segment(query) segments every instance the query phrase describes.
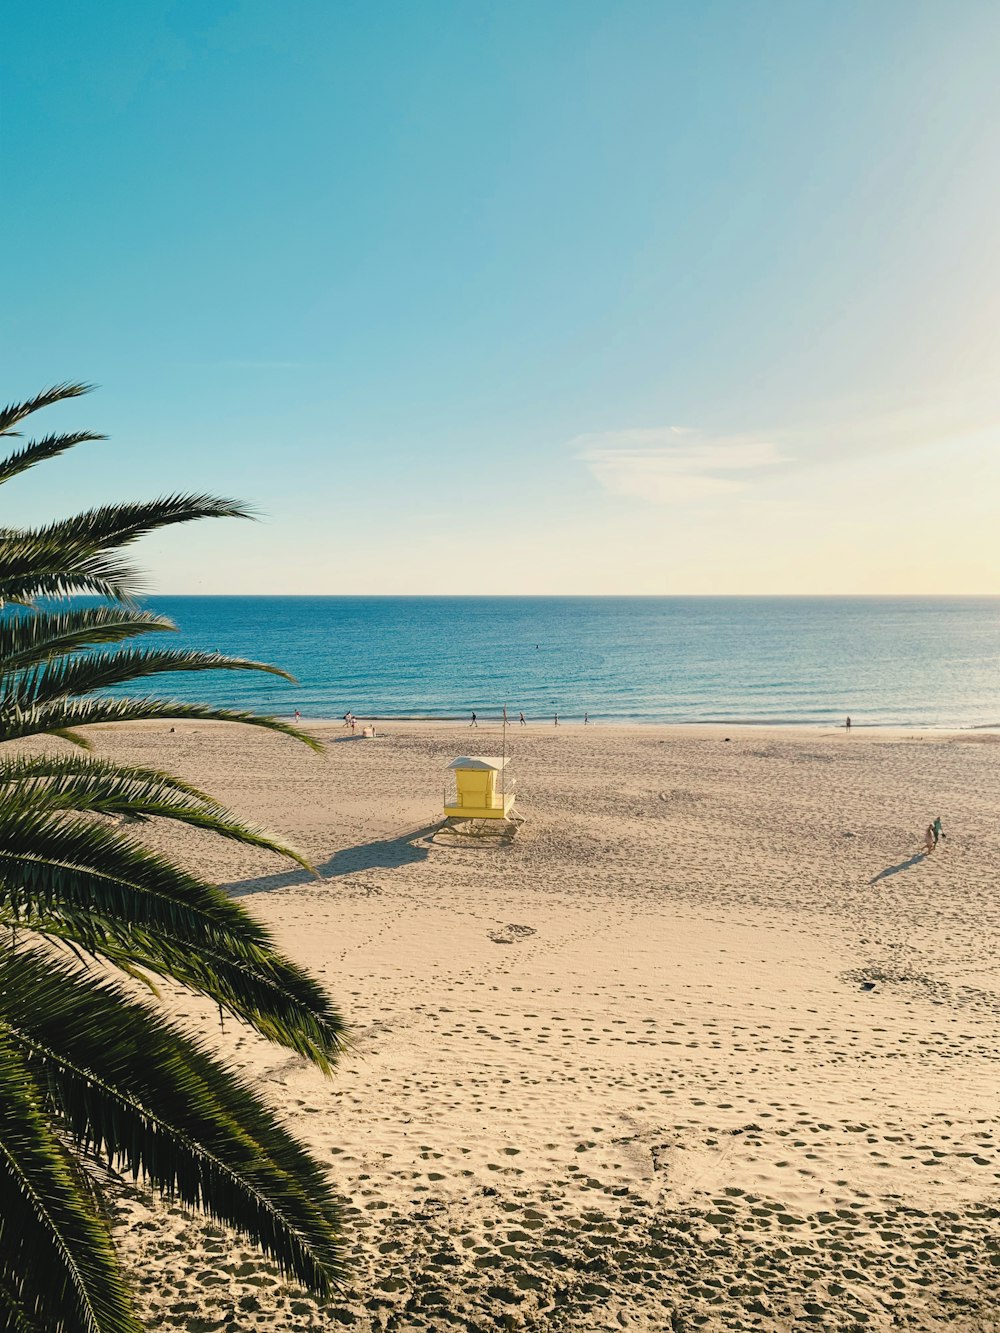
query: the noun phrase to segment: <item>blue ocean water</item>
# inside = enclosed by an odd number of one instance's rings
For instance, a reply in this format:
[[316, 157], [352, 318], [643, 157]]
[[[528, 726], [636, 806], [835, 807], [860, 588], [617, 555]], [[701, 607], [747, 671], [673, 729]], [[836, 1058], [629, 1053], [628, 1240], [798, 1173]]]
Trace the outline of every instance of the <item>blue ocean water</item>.
[[350, 710], [362, 717], [496, 715], [505, 704], [513, 717], [581, 719], [692, 722], [829, 723], [850, 714], [858, 725], [986, 726], [1000, 724], [1000, 598], [754, 598], [640, 597], [635, 598], [157, 597], [149, 605], [173, 619], [181, 632], [170, 641], [280, 664], [298, 678], [294, 686], [265, 675], [226, 672], [173, 676], [152, 682], [159, 694], [287, 715], [297, 707], [306, 718], [334, 718]]

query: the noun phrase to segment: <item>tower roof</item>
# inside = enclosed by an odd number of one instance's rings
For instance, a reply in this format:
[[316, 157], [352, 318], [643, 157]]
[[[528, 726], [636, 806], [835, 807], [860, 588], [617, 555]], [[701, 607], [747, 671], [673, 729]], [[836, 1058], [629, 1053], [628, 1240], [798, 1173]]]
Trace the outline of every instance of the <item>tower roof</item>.
[[487, 770], [500, 771], [511, 761], [507, 758], [493, 757], [470, 757], [466, 756], [457, 758], [448, 765], [449, 769], [482, 771]]

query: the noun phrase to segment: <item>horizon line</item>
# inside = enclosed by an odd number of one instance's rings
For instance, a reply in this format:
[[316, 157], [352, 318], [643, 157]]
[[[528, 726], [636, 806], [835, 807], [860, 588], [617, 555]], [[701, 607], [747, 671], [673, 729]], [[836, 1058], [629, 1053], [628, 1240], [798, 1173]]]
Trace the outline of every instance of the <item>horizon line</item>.
[[824, 599], [828, 600], [849, 599], [996, 599], [1000, 600], [1000, 592], [830, 592], [674, 593], [561, 593], [406, 593], [384, 592], [377, 593], [265, 592], [158, 592], [140, 595], [138, 600], [148, 600], [152, 597], [230, 597], [286, 599], [329, 598], [368, 600], [382, 599], [493, 600], [611, 599], [620, 600], [709, 599]]

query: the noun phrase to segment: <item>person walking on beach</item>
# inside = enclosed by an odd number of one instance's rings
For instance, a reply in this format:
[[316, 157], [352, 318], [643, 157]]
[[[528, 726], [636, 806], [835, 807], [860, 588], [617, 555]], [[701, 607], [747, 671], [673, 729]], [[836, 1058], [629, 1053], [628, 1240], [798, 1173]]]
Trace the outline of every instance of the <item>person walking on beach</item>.
[[936, 844], [935, 832], [933, 824], [929, 824], [926, 829], [924, 837], [925, 853], [929, 856], [935, 848]]
[[936, 817], [931, 826], [934, 836], [934, 847], [936, 848], [940, 840], [946, 836], [943, 831], [941, 817]]
[[554, 714], [554, 726], [558, 727], [559, 724], [558, 713]]
[[589, 725], [589, 713], [585, 711], [584, 718], [584, 725]]
[[845, 724], [847, 732], [850, 732], [852, 724], [851, 717], [848, 715], [846, 719], [846, 724]]
[[519, 723], [522, 727], [526, 725], [526, 718], [522, 710], [519, 714]]
[[297, 724], [301, 719], [301, 714], [297, 707], [294, 711], [294, 719]]
[[477, 715], [475, 711], [472, 711], [471, 718], [470, 727], [478, 728]]

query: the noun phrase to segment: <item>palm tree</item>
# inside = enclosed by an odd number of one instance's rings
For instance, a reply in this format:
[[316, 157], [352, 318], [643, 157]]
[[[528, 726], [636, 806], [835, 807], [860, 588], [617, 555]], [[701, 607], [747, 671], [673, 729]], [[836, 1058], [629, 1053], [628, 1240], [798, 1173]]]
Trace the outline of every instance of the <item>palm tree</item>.
[[[328, 1073], [343, 1044], [342, 1018], [318, 984], [276, 950], [266, 930], [220, 890], [143, 845], [131, 827], [139, 820], [171, 820], [308, 863], [269, 833], [236, 817], [204, 792], [165, 772], [97, 759], [79, 728], [95, 723], [157, 718], [214, 719], [269, 728], [319, 749], [314, 740], [276, 719], [147, 697], [114, 699], [104, 692], [126, 682], [174, 671], [278, 669], [213, 653], [140, 647], [128, 642], [175, 626], [134, 604], [135, 572], [122, 550], [146, 532], [203, 517], [245, 515], [240, 504], [203, 495], [173, 495], [151, 503], [112, 505], [34, 529], [0, 528], [0, 741], [57, 736], [79, 748], [0, 754], [0, 925], [9, 930], [8, 947], [0, 946], [0, 1329], [34, 1333], [134, 1333], [139, 1327], [94, 1180], [94, 1162], [148, 1183], [163, 1195], [234, 1227], [290, 1275], [319, 1294], [328, 1293], [342, 1272], [337, 1213], [323, 1172], [257, 1097], [201, 1044], [169, 1025], [151, 1003], [109, 974], [108, 963], [130, 979], [173, 978], [272, 1041], [292, 1049]], [[15, 448], [0, 464], [0, 483], [99, 435], [50, 434]], [[65, 383], [0, 412], [0, 436], [10, 437], [33, 412], [83, 393], [86, 386]], [[84, 609], [66, 602], [74, 594], [98, 595], [104, 603]]]

